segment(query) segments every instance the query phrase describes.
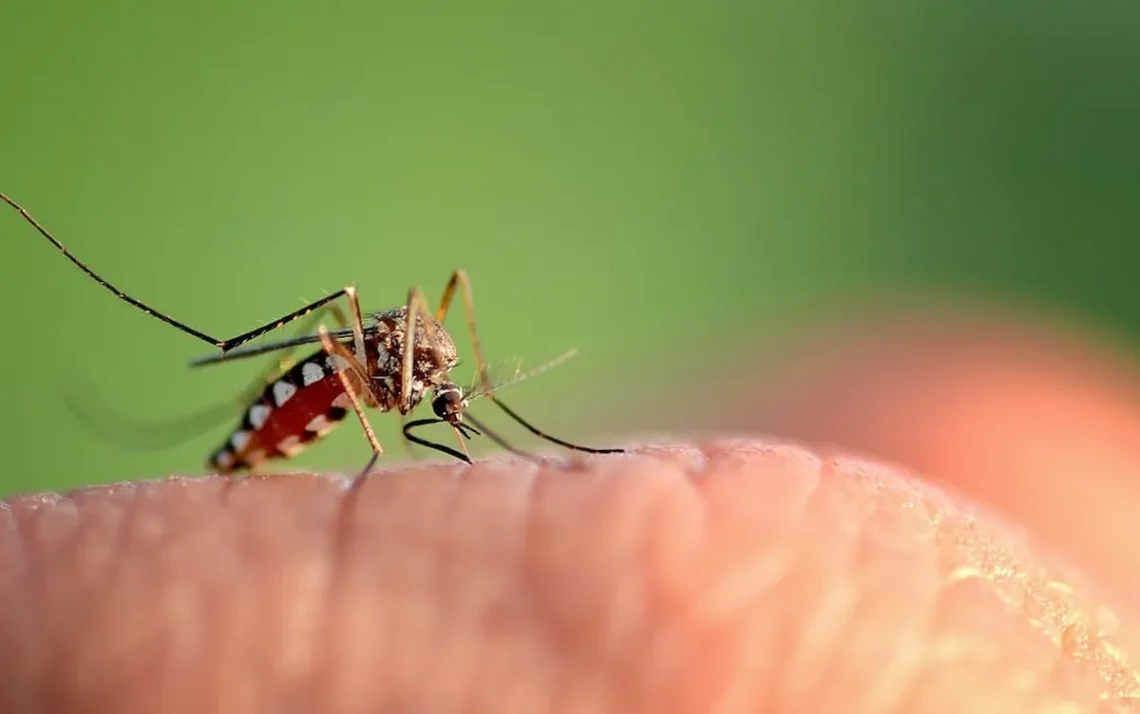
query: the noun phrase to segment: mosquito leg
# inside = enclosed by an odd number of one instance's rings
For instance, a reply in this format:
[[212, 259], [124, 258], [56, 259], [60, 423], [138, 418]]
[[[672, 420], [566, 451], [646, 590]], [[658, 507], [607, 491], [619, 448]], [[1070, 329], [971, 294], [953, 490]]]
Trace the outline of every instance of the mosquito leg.
[[76, 257], [23, 207], [8, 196], [0, 192], [0, 200], [14, 209], [34, 228], [71, 262], [89, 277], [120, 299], [154, 318], [166, 323], [187, 334], [218, 348], [224, 353], [230, 351], [238, 346], [309, 314], [321, 307], [345, 295], [349, 289], [343, 289], [268, 323], [256, 328], [227, 339], [219, 339], [179, 321], [141, 301], [127, 294], [101, 276]]
[[[323, 347], [328, 354], [338, 356], [346, 361], [348, 368], [337, 373], [353, 408], [361, 424], [367, 439], [374, 453], [365, 468], [354, 480], [353, 489], [357, 486], [383, 453], [383, 449], [372, 428], [364, 411], [358, 390], [365, 392], [368, 402], [375, 404], [377, 400], [370, 387], [367, 369], [360, 364], [352, 353], [339, 343], [332, 339], [324, 325], [320, 325], [318, 329]], [[355, 377], [359, 385], [354, 384], [348, 373]]]
[[[477, 376], [484, 393], [493, 398], [493, 389], [491, 381], [482, 352], [476, 325], [472, 292], [470, 280], [465, 270], [457, 269], [452, 274], [444, 290], [439, 307], [435, 316], [437, 321], [442, 324], [448, 312], [457, 290], [461, 291], [472, 348], [475, 358]], [[456, 429], [456, 437], [464, 453], [467, 454], [467, 448], [461, 435]]]
[[461, 290], [472, 347], [475, 356], [477, 373], [482, 387], [486, 394], [492, 394], [492, 385], [482, 353], [476, 326], [472, 293], [470, 282], [466, 272], [461, 269], [457, 269], [453, 273], [444, 291], [439, 308], [436, 313], [436, 319], [441, 325], [447, 314], [457, 289]]
[[355, 287], [349, 286], [343, 289], [349, 299], [349, 303], [352, 314], [352, 321], [354, 345], [358, 361], [363, 364], [367, 364], [367, 358], [364, 339], [363, 324], [363, 317]]
[[[475, 319], [472, 292], [469, 278], [464, 270], [458, 268], [453, 273], [445, 289], [436, 318], [441, 324], [446, 315], [457, 289], [461, 290], [477, 369], [483, 393], [515, 420], [535, 435], [573, 450], [595, 453], [623, 453], [622, 449], [596, 449], [576, 445], [553, 437], [539, 430], [506, 406], [494, 395], [491, 381], [486, 369], [486, 364], [481, 351]], [[500, 440], [500, 445], [511, 448]]]
[[[68, 410], [92, 432], [124, 448], [139, 450], [167, 448], [191, 438], [229, 418], [237, 408], [245, 408], [259, 399], [266, 385], [274, 381], [293, 366], [290, 356], [297, 346], [282, 348], [282, 356], [277, 360], [271, 361], [256, 379], [238, 396], [188, 415], [168, 420], [137, 420], [127, 415], [120, 415], [106, 402], [89, 393], [81, 397], [73, 394], [64, 394], [64, 401]], [[318, 319], [328, 312], [332, 313], [340, 328], [347, 326], [348, 318], [342, 309], [334, 303], [313, 313], [299, 330], [302, 334], [314, 332]]]
[[[424, 320], [425, 329], [434, 331], [436, 327], [432, 324], [430, 309], [421, 289], [414, 287], [409, 292], [407, 305], [403, 356], [401, 374], [401, 414], [406, 414], [410, 409], [411, 388], [414, 368], [414, 356], [418, 319], [421, 314]], [[459, 431], [455, 429], [456, 437], [465, 456], [470, 464], [470, 457], [465, 443]], [[411, 446], [408, 441], [406, 433], [402, 431], [407, 448], [411, 453]], [[436, 343], [433, 335], [429, 338], [429, 342], [435, 350]], [[450, 297], [444, 297], [449, 301]]]
[[[331, 313], [338, 328], [343, 328], [349, 326], [349, 319], [345, 312], [337, 304], [333, 303], [321, 308], [313, 313], [297, 330], [297, 334], [307, 334], [314, 331], [327, 311]], [[277, 361], [277, 372], [284, 372], [295, 365], [291, 357], [299, 345], [293, 345], [282, 350]], [[270, 378], [274, 370], [272, 366], [266, 368], [266, 381]]]
[[[266, 386], [288, 371], [294, 365], [289, 357], [297, 346], [283, 348], [280, 359], [271, 361], [238, 397], [229, 399], [193, 414], [166, 421], [138, 421], [128, 416], [115, 414], [114, 410], [88, 394], [81, 398], [65, 395], [65, 404], [75, 417], [93, 432], [125, 448], [144, 449], [166, 448], [185, 441], [216, 425], [233, 414], [236, 408], [244, 408], [259, 400]], [[331, 304], [313, 313], [300, 330], [303, 334], [314, 332], [317, 320], [327, 311], [332, 312], [340, 328], [348, 325], [346, 314], [335, 304]]]
[[277, 343], [266, 345], [243, 347], [246, 343], [284, 326], [300, 318], [311, 315], [315, 316], [325, 309], [330, 309], [342, 316], [344, 312], [337, 312], [333, 302], [354, 292], [354, 288], [350, 286], [317, 301], [311, 303], [292, 313], [241, 335], [224, 341], [220, 341], [215, 345], [221, 348], [221, 353], [193, 359], [189, 365], [194, 367], [247, 358], [271, 352], [278, 352], [290, 344], [305, 344], [316, 341], [308, 335], [303, 335], [290, 339], [281, 340]]
[[[410, 409], [411, 387], [413, 379], [414, 363], [414, 357], [418, 319], [417, 315], [423, 315], [425, 327], [430, 330], [434, 328], [430, 326], [430, 310], [421, 289], [416, 286], [409, 290], [407, 303], [401, 375], [401, 401], [400, 410], [401, 414], [406, 414]], [[435, 340], [429, 340], [430, 345], [435, 349]]]
[[221, 348], [225, 343], [210, 335], [179, 321], [124, 292], [97, 273], [76, 257], [22, 206], [5, 194], [0, 193], [0, 200], [12, 207], [34, 228], [71, 262], [90, 278], [121, 300], [131, 305], [144, 313], [204, 342]]
[[311, 303], [293, 312], [253, 329], [230, 338], [216, 342], [216, 346], [224, 353], [252, 340], [308, 315], [330, 303], [352, 292], [353, 288], [349, 286]]
[[354, 489], [361, 483], [363, 479], [373, 468], [381, 455], [382, 453], [374, 452], [366, 464], [352, 484], [352, 488]]

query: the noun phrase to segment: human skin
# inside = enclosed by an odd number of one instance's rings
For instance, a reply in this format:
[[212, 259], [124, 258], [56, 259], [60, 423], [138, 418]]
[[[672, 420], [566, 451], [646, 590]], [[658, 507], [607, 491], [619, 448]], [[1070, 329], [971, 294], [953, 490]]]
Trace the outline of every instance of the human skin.
[[864, 320], [845, 329], [821, 329], [786, 343], [778, 356], [756, 370], [749, 388], [734, 390], [718, 411], [701, 414], [704, 427], [713, 430], [729, 428], [792, 436], [803, 443], [832, 444], [906, 465], [927, 481], [997, 511], [1096, 577], [1128, 602], [1140, 602], [1140, 569], [1133, 566], [1140, 535], [1140, 388], [1134, 353], [1112, 345], [1111, 336], [1087, 333], [1024, 315], [997, 317], [929, 307], [915, 314], [889, 314]]
[[[1041, 462], [960, 429], [954, 458], [928, 459], [933, 478], [845, 455], [843, 448], [796, 446], [766, 438], [671, 439], [631, 446], [631, 454], [581, 459], [540, 468], [506, 457], [473, 466], [421, 465], [381, 471], [353, 492], [342, 477], [297, 475], [249, 479], [229, 486], [219, 478], [173, 479], [8, 499], [0, 563], [0, 711], [101, 712], [653, 712], [1029, 712], [1132, 711], [1140, 689], [1140, 638], [1126, 577], [1111, 577], [1127, 538], [1087, 535], [1138, 507], [1122, 497], [1090, 501], [1083, 532], [1054, 527], [1023, 475]], [[806, 435], [849, 434], [851, 449], [890, 455], [890, 438], [860, 438], [846, 412], [865, 417], [909, 393], [900, 371], [865, 399], [862, 413], [793, 389], [779, 396]], [[1121, 479], [1124, 448], [1091, 406], [1051, 442], [1058, 459], [1082, 459], [1084, 483]], [[1015, 427], [1018, 401], [1038, 415], [1066, 412], [1076, 398], [1111, 413], [1120, 400], [1072, 363], [1064, 391], [1043, 382], [1025, 387], [1002, 402]], [[1003, 493], [1023, 488], [1024, 510], [1002, 509], [1004, 520], [978, 510], [979, 491], [961, 468], [1013, 474]], [[874, 425], [910, 445], [921, 426], [882, 416]], [[980, 357], [993, 385], [1023, 364]], [[741, 412], [737, 424], [772, 420], [771, 414]], [[1103, 438], [1082, 437], [1082, 422]], [[969, 397], [962, 384], [947, 400]]]

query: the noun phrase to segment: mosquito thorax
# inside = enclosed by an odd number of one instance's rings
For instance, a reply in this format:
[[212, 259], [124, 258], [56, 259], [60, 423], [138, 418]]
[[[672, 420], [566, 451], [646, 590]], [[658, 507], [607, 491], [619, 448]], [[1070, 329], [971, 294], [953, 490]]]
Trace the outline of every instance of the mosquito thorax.
[[368, 331], [366, 342], [367, 358], [375, 367], [373, 380], [379, 401], [391, 409], [405, 403], [408, 411], [423, 399], [427, 391], [437, 389], [448, 381], [450, 371], [458, 362], [458, 354], [453, 340], [441, 324], [431, 317], [417, 316], [412, 375], [409, 394], [406, 402], [400, 392], [401, 375], [406, 339], [406, 306], [374, 314], [374, 327]]

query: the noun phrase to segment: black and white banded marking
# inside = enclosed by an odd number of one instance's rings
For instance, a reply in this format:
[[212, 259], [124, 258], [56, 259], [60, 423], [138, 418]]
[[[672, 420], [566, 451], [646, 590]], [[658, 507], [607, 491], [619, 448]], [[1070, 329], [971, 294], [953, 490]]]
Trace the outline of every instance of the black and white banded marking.
[[295, 365], [288, 371], [266, 386], [259, 399], [247, 408], [239, 427], [222, 446], [211, 455], [208, 462], [210, 467], [223, 473], [256, 466], [269, 459], [290, 457], [326, 434], [346, 417], [351, 404], [347, 394], [340, 394], [325, 412], [312, 418], [301, 433], [285, 437], [271, 449], [260, 448], [249, 452], [245, 451], [255, 433], [262, 429], [276, 410], [284, 405], [303, 389], [347, 369], [349, 364], [339, 355], [328, 355], [322, 351]]

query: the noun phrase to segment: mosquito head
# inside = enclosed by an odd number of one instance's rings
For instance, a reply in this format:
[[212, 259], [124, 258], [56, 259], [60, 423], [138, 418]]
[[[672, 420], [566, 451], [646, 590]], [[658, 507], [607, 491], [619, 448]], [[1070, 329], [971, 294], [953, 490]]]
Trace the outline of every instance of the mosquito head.
[[432, 409], [437, 418], [457, 426], [462, 423], [464, 413], [468, 407], [469, 401], [463, 390], [456, 384], [448, 382], [443, 384], [436, 388], [432, 402]]

